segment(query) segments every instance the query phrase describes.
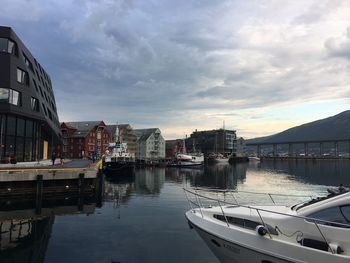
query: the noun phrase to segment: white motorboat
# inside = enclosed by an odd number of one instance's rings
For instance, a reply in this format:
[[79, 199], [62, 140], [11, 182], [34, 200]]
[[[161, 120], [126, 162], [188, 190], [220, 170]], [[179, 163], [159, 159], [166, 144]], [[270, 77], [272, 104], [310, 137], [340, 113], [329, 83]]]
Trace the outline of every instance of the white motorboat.
[[180, 153], [176, 154], [174, 161], [168, 164], [168, 166], [173, 167], [188, 167], [199, 166], [203, 165], [204, 161], [204, 155], [200, 153], [196, 154], [187, 154]]
[[[281, 205], [272, 194], [265, 195], [273, 205], [246, 204], [239, 199], [237, 192], [226, 192], [225, 198], [216, 198], [217, 194], [205, 193], [184, 189], [192, 209], [185, 213], [190, 226], [194, 228], [221, 262], [240, 263], [289, 263], [293, 262], [302, 263], [346, 263], [350, 262], [350, 192], [344, 191], [321, 198], [313, 199], [293, 205]], [[285, 200], [290, 200], [292, 196], [280, 195]], [[227, 196], [232, 197], [232, 201], [228, 201]], [[264, 200], [260, 197], [253, 200]]]
[[227, 164], [229, 163], [229, 157], [222, 155], [224, 154], [217, 153], [219, 154], [214, 153], [210, 153], [212, 154], [209, 154], [207, 159], [208, 163], [212, 163]]
[[250, 156], [248, 157], [250, 162], [260, 162], [261, 161], [259, 157], [254, 156]]

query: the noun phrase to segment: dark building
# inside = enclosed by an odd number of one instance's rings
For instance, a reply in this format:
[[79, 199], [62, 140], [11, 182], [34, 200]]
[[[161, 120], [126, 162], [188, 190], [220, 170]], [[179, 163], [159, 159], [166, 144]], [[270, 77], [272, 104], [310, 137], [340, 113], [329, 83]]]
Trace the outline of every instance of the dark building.
[[60, 127], [52, 85], [50, 77], [44, 69], [25, 46], [10, 27], [6, 27], [0, 26], [0, 158], [2, 162], [13, 161], [31, 161], [50, 158], [52, 152], [59, 149], [55, 149], [60, 146]]
[[63, 145], [62, 152], [65, 158], [89, 158], [94, 155], [98, 158], [102, 156], [105, 152], [107, 148], [108, 144], [111, 140], [111, 135], [107, 129], [107, 127], [103, 121], [86, 121], [82, 122], [62, 122], [61, 127], [63, 141]]
[[219, 129], [215, 130], [201, 131], [196, 131], [191, 134], [190, 137], [186, 139], [186, 146], [187, 152], [193, 152], [198, 151], [203, 153], [206, 155], [210, 153], [220, 153], [226, 155], [232, 154], [236, 154], [237, 148], [236, 144], [237, 140], [236, 131], [232, 130]]

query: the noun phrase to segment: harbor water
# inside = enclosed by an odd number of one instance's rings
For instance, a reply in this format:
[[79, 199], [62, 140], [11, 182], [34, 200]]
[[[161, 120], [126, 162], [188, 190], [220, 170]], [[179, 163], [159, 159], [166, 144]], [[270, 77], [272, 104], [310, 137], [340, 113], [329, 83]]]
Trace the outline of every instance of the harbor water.
[[101, 196], [85, 198], [83, 202], [67, 197], [56, 200], [46, 200], [42, 203], [51, 209], [44, 208], [35, 216], [29, 212], [31, 204], [27, 204], [22, 200], [0, 200], [0, 262], [9, 263], [29, 262], [33, 263], [50, 262], [103, 262], [108, 263], [115, 262], [215, 262], [219, 262], [195, 231], [189, 229], [184, 213], [190, 208], [182, 188], [229, 189], [241, 191], [248, 191], [305, 195], [325, 195], [328, 187], [336, 187], [341, 183], [348, 187], [350, 186], [350, 160], [329, 161], [295, 160], [293, 161], [270, 161], [206, 166], [198, 169], [180, 168], [148, 168], [136, 169], [134, 174], [105, 178]]

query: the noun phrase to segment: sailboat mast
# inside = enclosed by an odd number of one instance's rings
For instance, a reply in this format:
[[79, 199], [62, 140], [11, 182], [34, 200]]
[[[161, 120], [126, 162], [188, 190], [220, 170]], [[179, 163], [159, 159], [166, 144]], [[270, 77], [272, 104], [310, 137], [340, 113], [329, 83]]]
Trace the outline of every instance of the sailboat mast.
[[116, 125], [116, 130], [115, 134], [116, 142], [119, 143], [120, 142], [120, 138], [119, 131], [118, 122]]

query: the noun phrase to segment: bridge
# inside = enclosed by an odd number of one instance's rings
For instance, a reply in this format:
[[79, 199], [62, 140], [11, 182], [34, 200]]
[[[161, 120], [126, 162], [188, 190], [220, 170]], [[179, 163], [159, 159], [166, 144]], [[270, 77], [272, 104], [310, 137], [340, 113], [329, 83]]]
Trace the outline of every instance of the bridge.
[[272, 145], [272, 156], [274, 157], [278, 156], [277, 153], [277, 147], [280, 145], [288, 145], [288, 156], [295, 156], [296, 154], [294, 151], [293, 146], [296, 145], [303, 145], [304, 152], [302, 153], [306, 156], [309, 156], [309, 152], [310, 144], [317, 145], [318, 145], [319, 149], [318, 156], [323, 156], [324, 152], [325, 154], [324, 148], [325, 144], [333, 144], [334, 153], [334, 157], [339, 157], [339, 146], [342, 142], [348, 145], [348, 148], [347, 146], [349, 157], [350, 155], [350, 139], [338, 139], [336, 140], [313, 140], [291, 141], [270, 142], [250, 143], [246, 143], [246, 146], [253, 146], [257, 147], [257, 153], [258, 157], [260, 157], [262, 152], [262, 148], [267, 146], [271, 147]]

